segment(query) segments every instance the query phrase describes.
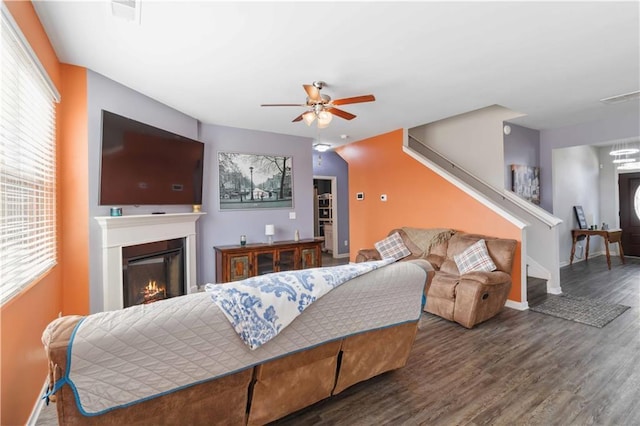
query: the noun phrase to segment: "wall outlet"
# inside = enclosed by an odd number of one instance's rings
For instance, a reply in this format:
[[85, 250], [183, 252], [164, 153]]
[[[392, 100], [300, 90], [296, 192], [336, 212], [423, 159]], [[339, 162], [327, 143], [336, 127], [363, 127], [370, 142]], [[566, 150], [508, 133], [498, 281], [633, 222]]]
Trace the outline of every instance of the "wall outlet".
[[348, 240], [344, 240], [344, 246], [348, 246]]

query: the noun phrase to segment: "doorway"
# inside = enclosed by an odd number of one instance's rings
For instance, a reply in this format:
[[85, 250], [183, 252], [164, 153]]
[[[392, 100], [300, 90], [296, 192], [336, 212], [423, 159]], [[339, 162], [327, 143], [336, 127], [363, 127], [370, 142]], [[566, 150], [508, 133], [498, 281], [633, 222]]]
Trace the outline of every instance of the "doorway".
[[337, 237], [338, 233], [337, 198], [337, 180], [335, 176], [314, 176], [314, 236], [324, 238], [323, 251], [332, 255], [332, 257], [337, 257], [338, 253], [338, 241]]
[[618, 178], [620, 214], [620, 226], [622, 230], [622, 247], [626, 256], [640, 257], [640, 172], [628, 173], [620, 174]]

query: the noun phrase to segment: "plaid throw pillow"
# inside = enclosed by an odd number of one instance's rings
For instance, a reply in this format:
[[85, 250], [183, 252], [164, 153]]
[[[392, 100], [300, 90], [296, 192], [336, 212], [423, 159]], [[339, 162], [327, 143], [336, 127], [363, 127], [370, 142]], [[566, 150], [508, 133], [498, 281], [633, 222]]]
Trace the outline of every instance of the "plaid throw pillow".
[[488, 253], [485, 240], [481, 239], [469, 247], [464, 251], [458, 255], [454, 255], [454, 260], [461, 275], [465, 274], [469, 272], [480, 271], [490, 272], [496, 270], [496, 266]]
[[409, 250], [405, 245], [400, 235], [396, 232], [384, 239], [374, 244], [375, 247], [378, 251], [383, 259], [392, 258], [397, 261], [411, 254]]

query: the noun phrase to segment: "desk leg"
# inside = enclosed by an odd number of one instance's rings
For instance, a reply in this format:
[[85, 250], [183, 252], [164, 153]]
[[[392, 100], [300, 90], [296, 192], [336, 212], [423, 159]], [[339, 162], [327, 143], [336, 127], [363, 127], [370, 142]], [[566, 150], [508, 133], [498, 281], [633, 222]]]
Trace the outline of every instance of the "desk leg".
[[585, 261], [589, 260], [588, 259], [589, 251], [590, 239], [590, 235], [587, 235], [586, 240], [585, 258]]
[[624, 263], [625, 265], [625, 261], [622, 245], [620, 240], [618, 240], [618, 246], [619, 254], [623, 265]]
[[604, 240], [605, 241], [606, 257], [607, 261], [608, 269], [611, 270], [610, 249], [609, 251], [609, 240], [605, 235]]
[[570, 257], [570, 264], [571, 266], [574, 259], [575, 249], [575, 248], [577, 240], [577, 236], [573, 236], [573, 240]]

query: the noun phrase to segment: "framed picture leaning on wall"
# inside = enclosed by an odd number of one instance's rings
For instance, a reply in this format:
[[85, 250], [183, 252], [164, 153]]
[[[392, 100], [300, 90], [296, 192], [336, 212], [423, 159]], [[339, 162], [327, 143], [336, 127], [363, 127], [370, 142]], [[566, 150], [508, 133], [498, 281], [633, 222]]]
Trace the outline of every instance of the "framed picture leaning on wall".
[[230, 152], [218, 152], [218, 172], [219, 206], [220, 210], [237, 210], [275, 208], [293, 208], [293, 157], [263, 154], [250, 154]]

